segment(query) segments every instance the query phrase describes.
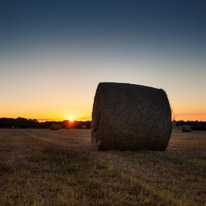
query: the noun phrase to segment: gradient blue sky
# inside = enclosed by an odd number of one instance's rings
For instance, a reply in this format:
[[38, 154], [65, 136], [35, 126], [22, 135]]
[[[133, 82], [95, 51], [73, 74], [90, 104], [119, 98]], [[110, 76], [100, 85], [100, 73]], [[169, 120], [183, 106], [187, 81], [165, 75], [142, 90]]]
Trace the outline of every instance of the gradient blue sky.
[[103, 81], [122, 82], [141, 84], [164, 89], [167, 93], [171, 104], [176, 114], [176, 119], [193, 120], [206, 120], [206, 3], [202, 0], [178, 0], [154, 0], [97, 1], [80, 0], [70, 1], [44, 0], [10, 1], [6, 0], [0, 2], [0, 84], [1, 88], [0, 99], [0, 117], [15, 117], [22, 116], [28, 118], [63, 120], [71, 118], [78, 119], [90, 119], [95, 91], [98, 83]]

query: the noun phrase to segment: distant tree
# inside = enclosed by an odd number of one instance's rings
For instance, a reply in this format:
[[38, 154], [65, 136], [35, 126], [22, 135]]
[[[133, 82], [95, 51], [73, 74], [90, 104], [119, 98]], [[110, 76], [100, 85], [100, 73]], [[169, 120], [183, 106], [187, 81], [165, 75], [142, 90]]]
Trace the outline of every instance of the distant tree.
[[76, 121], [72, 122], [72, 123], [67, 120], [61, 121], [54, 121], [38, 122], [38, 120], [36, 119], [28, 119], [20, 117], [19, 117], [15, 119], [13, 118], [0, 118], [0, 128], [51, 128], [49, 127], [53, 124], [57, 124], [63, 128], [82, 128], [83, 124], [84, 126], [85, 124], [88, 129], [91, 128], [91, 121]]

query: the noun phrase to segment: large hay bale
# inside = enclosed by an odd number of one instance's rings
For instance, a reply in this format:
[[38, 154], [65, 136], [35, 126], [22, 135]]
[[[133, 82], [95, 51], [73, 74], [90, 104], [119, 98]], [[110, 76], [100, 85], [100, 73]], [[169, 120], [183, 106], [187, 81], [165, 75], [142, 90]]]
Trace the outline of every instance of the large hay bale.
[[191, 126], [189, 125], [183, 125], [182, 127], [182, 131], [185, 132], [191, 132]]
[[144, 149], [153, 150], [165, 150], [168, 144], [171, 132], [171, 110], [167, 96], [164, 90], [144, 86], [121, 83], [99, 83], [94, 100], [92, 118], [92, 146], [97, 150], [106, 150], [110, 149], [127, 150], [131, 150], [131, 151]]

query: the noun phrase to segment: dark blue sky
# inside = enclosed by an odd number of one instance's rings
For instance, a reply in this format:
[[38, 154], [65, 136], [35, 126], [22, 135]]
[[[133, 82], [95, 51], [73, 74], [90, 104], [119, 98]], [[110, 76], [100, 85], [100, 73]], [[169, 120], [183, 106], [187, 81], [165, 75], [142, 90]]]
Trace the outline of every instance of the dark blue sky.
[[48, 42], [48, 44], [55, 43], [81, 43], [86, 42], [87, 44], [92, 43], [100, 46], [103, 44], [117, 44], [135, 45], [142, 44], [153, 47], [164, 45], [164, 47], [176, 47], [182, 49], [192, 49], [201, 55], [204, 49], [206, 32], [206, 8], [204, 0], [158, 0], [154, 1], [150, 0], [104, 1], [97, 0], [93, 1], [84, 0], [80, 1], [43, 0], [11, 1], [1, 1], [0, 12], [0, 26], [1, 30], [0, 37], [0, 43], [5, 45], [6, 47], [10, 46], [35, 43], [40, 44]]

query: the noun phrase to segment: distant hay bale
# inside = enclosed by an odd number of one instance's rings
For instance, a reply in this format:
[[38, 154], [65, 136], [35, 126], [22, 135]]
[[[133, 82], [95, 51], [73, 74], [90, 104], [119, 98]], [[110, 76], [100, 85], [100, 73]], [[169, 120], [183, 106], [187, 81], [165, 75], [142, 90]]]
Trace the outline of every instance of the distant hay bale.
[[82, 125], [82, 129], [87, 129], [87, 126], [86, 125]]
[[191, 132], [191, 126], [189, 125], [183, 125], [182, 127], [182, 131], [185, 132]]
[[50, 130], [57, 130], [61, 129], [61, 126], [57, 124], [53, 124], [50, 126]]
[[144, 149], [151, 150], [158, 150], [162, 151], [166, 149], [171, 133], [171, 110], [167, 96], [163, 89], [155, 89], [155, 88], [137, 85], [121, 83], [99, 83], [94, 100], [92, 118], [92, 146], [97, 150], [106, 150], [110, 149], [127, 150], [131, 151]]

